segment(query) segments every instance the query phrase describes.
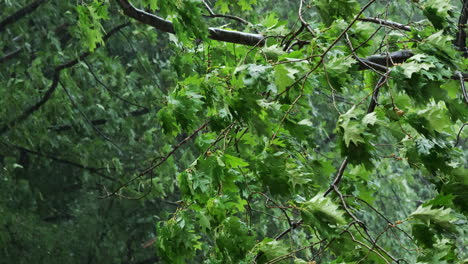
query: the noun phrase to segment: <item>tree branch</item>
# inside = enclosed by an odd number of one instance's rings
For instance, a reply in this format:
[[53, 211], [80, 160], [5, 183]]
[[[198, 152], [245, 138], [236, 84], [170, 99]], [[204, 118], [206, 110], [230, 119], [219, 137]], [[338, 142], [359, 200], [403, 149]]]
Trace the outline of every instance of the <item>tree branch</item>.
[[0, 57], [0, 63], [2, 63], [10, 59], [15, 57], [16, 55], [20, 53], [22, 49], [20, 48], [17, 49], [11, 52], [6, 54], [2, 57]]
[[400, 29], [406, 31], [411, 31], [411, 29], [410, 27], [403, 24], [398, 23], [381, 19], [379, 18], [358, 18], [359, 21], [365, 22], [369, 22], [385, 26], [393, 28]]
[[[388, 68], [404, 62], [410, 58], [414, 55], [411, 50], [401, 50], [403, 51], [398, 51], [380, 55], [372, 55], [365, 58], [358, 58], [359, 66], [358, 70], [364, 70], [371, 69], [379, 71], [386, 72]], [[456, 72], [449, 78], [455, 80], [460, 80], [462, 79], [466, 81], [468, 80], [468, 73]]]
[[[388, 72], [380, 78], [375, 87], [372, 96], [371, 101], [370, 101], [367, 113], [371, 113], [374, 112], [375, 108], [377, 105], [377, 98], [379, 94], [380, 88], [387, 82], [390, 71], [386, 71]], [[338, 193], [338, 186], [342, 179], [345, 170], [348, 164], [348, 157], [345, 157], [345, 158], [342, 162], [340, 167], [335, 178], [328, 189], [326, 191], [323, 196], [327, 196], [330, 192], [334, 190]]]
[[123, 152], [121, 148], [112, 140], [100, 130], [100, 129], [93, 125], [91, 121], [83, 111], [79, 108], [78, 104], [74, 101], [73, 97], [63, 83], [59, 81], [60, 85], [61, 85], [70, 101], [71, 105], [80, 113], [85, 120], [92, 128], [99, 135], [105, 140], [112, 144], [112, 145], [118, 149], [121, 154]]
[[468, 57], [468, 50], [467, 46], [466, 39], [467, 36], [463, 26], [464, 25], [468, 24], [468, 0], [464, 0], [461, 12], [458, 23], [458, 30], [454, 43], [454, 45], [458, 47], [458, 49], [462, 52], [464, 57]]
[[208, 121], [207, 121], [199, 127], [190, 135], [185, 138], [173, 147], [171, 151], [168, 152], [165, 156], [160, 158], [159, 162], [156, 163], [145, 169], [139, 173], [134, 177], [123, 184], [114, 191], [112, 193], [108, 193], [104, 198], [108, 198], [112, 196], [117, 194], [120, 190], [128, 186], [134, 181], [138, 179], [147, 174], [151, 173], [154, 169], [158, 167], [162, 164], [168, 159], [183, 145], [194, 138], [199, 132], [207, 127], [208, 123]]
[[[60, 78], [60, 72], [65, 69], [69, 68], [73, 66], [91, 54], [91, 52], [85, 52], [77, 58], [65, 63], [55, 67], [53, 71], [53, 76], [52, 83], [49, 88], [38, 102], [28, 108], [22, 113], [18, 116], [12, 120], [0, 126], [0, 136], [6, 132], [29, 117], [32, 114], [39, 109], [50, 99], [52, 95], [55, 91], [58, 85]], [[104, 41], [117, 32], [121, 29], [129, 25], [129, 23], [125, 23], [118, 26], [109, 31], [103, 38]]]
[[[163, 32], [175, 34], [175, 30], [172, 22], [164, 19], [155, 15], [134, 7], [128, 0], [117, 0], [118, 4], [122, 9], [125, 15], [141, 22], [147, 25], [152, 26], [158, 30]], [[209, 33], [208, 37], [214, 40], [252, 46], [263, 46], [265, 43], [265, 37], [260, 34], [256, 34], [233, 31], [216, 28], [208, 28]]]
[[49, 100], [56, 89], [57, 88], [60, 76], [60, 71], [55, 71], [53, 77], [52, 83], [48, 90], [45, 93], [41, 99], [33, 105], [25, 110], [25, 111], [14, 119], [1, 126], [0, 127], [0, 135], [4, 134], [6, 132], [10, 129], [14, 127], [19, 123], [23, 121], [29, 117], [30, 115], [36, 111]]
[[300, 0], [300, 3], [298, 12], [298, 16], [301, 22], [302, 26], [306, 28], [311, 34], [314, 38], [315, 37], [315, 33], [314, 33], [312, 28], [310, 26], [305, 20], [302, 15], [303, 1], [304, 0]]
[[19, 146], [10, 144], [2, 143], [11, 148], [15, 148], [19, 150], [23, 151], [27, 153], [42, 157], [47, 158], [60, 163], [65, 164], [85, 170], [89, 171], [106, 179], [116, 182], [117, 180], [111, 177], [100, 172], [99, 173], [99, 169], [91, 167], [85, 166], [81, 164], [71, 161], [56, 157], [49, 154], [24, 148], [24, 147]]
[[[134, 117], [146, 114], [150, 112], [151, 111], [147, 108], [143, 108], [136, 110], [128, 113], [123, 116], [125, 117]], [[61, 132], [72, 129], [74, 125], [58, 125], [50, 127], [49, 126], [49, 130], [52, 130], [57, 132]], [[110, 120], [106, 119], [94, 119], [96, 120], [91, 120], [90, 123], [95, 126], [100, 125], [104, 125]]]
[[345, 170], [348, 164], [348, 158], [346, 157], [342, 162], [342, 163], [335, 178], [331, 184], [330, 185], [330, 186], [324, 194], [324, 196], [327, 196], [334, 188], [336, 186], [339, 184], [343, 176]]
[[457, 146], [460, 140], [461, 132], [463, 131], [464, 127], [468, 125], [468, 123], [464, 123], [459, 130], [458, 135], [457, 133], [457, 138], [454, 146]]
[[28, 5], [20, 9], [0, 22], [0, 32], [2, 32], [6, 27], [8, 25], [17, 21], [27, 15], [31, 13], [35, 10], [42, 4], [46, 2], [48, 0], [37, 0], [32, 2]]
[[112, 95], [114, 96], [123, 102], [135, 106], [139, 108], [147, 108], [136, 103], [130, 101], [124, 98], [117, 93], [115, 92], [106, 85], [101, 80], [96, 74], [92, 65], [85, 60], [82, 60], [89, 69], [89, 71], [94, 78], [97, 83], [98, 83], [106, 90]]
[[462, 73], [460, 72], [456, 72], [455, 75], [457, 75], [460, 81], [460, 85], [462, 90], [462, 93], [466, 103], [468, 104], [468, 96], [464, 83], [464, 77]]
[[376, 70], [386, 71], [388, 67], [392, 67], [396, 64], [403, 63], [414, 55], [411, 50], [403, 50], [401, 51], [392, 52], [388, 54], [378, 55], [374, 55], [363, 58], [359, 61], [360, 65], [359, 70], [364, 70], [372, 68]]
[[203, 3], [205, 6], [210, 15], [204, 15], [204, 17], [215, 18], [224, 18], [236, 20], [244, 24], [250, 24], [249, 22], [239, 17], [231, 15], [223, 15], [214, 13], [210, 6], [205, 2], [207, 1], [203, 0]]

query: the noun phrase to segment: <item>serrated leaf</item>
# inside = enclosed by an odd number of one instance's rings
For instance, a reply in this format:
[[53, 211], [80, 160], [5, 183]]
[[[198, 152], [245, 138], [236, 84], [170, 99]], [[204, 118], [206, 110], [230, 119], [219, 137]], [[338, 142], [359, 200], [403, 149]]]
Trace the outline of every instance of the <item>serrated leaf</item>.
[[445, 209], [441, 208], [437, 208], [433, 209], [432, 206], [422, 207], [424, 206], [419, 206], [411, 215], [413, 218], [418, 219], [428, 225], [433, 224], [446, 228], [453, 228], [453, 222], [458, 219], [451, 214], [451, 209], [449, 208]]
[[366, 126], [363, 126], [362, 123], [356, 120], [359, 114], [362, 113], [362, 110], [358, 109], [354, 106], [344, 114], [341, 115], [339, 119], [338, 124], [343, 130], [343, 138], [347, 147], [349, 147], [349, 143], [352, 141], [356, 146], [360, 142], [364, 142], [362, 135], [366, 128]]
[[224, 163], [229, 167], [231, 168], [244, 167], [249, 166], [249, 163], [240, 158], [228, 154], [224, 154], [223, 159]]
[[209, 219], [205, 214], [201, 213], [199, 216], [199, 223], [201, 228], [206, 231], [207, 230], [211, 228], [211, 225]]
[[339, 208], [331, 199], [327, 197], [323, 197], [323, 193], [319, 193], [309, 200], [301, 204], [301, 208], [305, 211], [312, 214], [316, 217], [325, 222], [332, 224], [343, 224], [346, 222], [343, 216], [344, 212], [341, 210]]
[[294, 83], [295, 79], [294, 74], [298, 72], [298, 70], [288, 67], [284, 65], [279, 65], [275, 67], [275, 83], [281, 91], [282, 90], [283, 90], [288, 86]]
[[362, 119], [362, 123], [365, 125], [369, 125], [367, 124], [373, 125], [378, 121], [377, 117], [377, 113], [375, 112], [371, 112], [373, 113], [370, 113], [364, 116], [363, 121]]
[[435, 68], [435, 65], [431, 63], [420, 63], [413, 61], [410, 62], [404, 63], [404, 64], [400, 66], [403, 68], [404, 74], [407, 78], [411, 78], [412, 74], [419, 72], [422, 70], [428, 70], [431, 68]]
[[444, 102], [441, 101], [436, 104], [432, 102], [428, 106], [428, 107], [417, 112], [418, 116], [423, 117], [428, 121], [431, 126], [433, 130], [440, 132], [445, 132], [450, 133], [452, 124], [449, 117], [447, 109], [445, 106]]
[[360, 114], [362, 113], [362, 110], [358, 109], [354, 106], [353, 107], [349, 109], [346, 113], [341, 115], [340, 118], [342, 120], [345, 122], [348, 120], [355, 118]]
[[260, 249], [265, 255], [267, 259], [272, 259], [279, 256], [284, 255], [288, 253], [288, 246], [281, 240], [272, 240], [274, 241], [267, 242], [263, 244], [260, 248]]
[[362, 136], [361, 135], [364, 131], [365, 129], [361, 124], [352, 122], [340, 126], [343, 128], [344, 132], [343, 136], [346, 146], [349, 147], [350, 142], [353, 142], [356, 146], [360, 142], [365, 142]]
[[266, 55], [270, 57], [271, 56], [277, 57], [281, 55], [286, 54], [285, 50], [284, 52], [283, 49], [283, 48], [275, 44], [267, 47], [262, 48], [262, 50]]
[[[261, 22], [262, 25], [267, 28], [270, 28], [276, 25], [278, 22], [279, 21], [275, 13], [269, 13], [269, 15], [264, 18]], [[282, 49], [281, 50], [282, 52]], [[283, 52], [284, 54], [284, 51]]]
[[351, 57], [347, 57], [343, 56], [341, 57], [335, 57], [330, 60], [326, 63], [326, 70], [331, 74], [335, 75], [339, 75], [347, 72], [350, 67], [355, 63], [356, 63], [356, 60]]
[[449, 1], [443, 0], [427, 0], [423, 2], [424, 9], [424, 13], [434, 26], [434, 27], [438, 29], [442, 29], [448, 22], [447, 23], [447, 18], [450, 17], [449, 12], [451, 10], [454, 8], [450, 3]]

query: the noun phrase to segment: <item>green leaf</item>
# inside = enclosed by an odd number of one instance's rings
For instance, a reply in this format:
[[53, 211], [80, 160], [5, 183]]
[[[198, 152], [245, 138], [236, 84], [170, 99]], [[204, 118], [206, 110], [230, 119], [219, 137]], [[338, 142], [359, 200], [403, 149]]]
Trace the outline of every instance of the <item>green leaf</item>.
[[334, 57], [327, 62], [326, 65], [326, 69], [329, 74], [337, 76], [347, 72], [351, 67], [352, 65], [356, 63], [356, 60], [351, 57], [343, 56], [339, 57]]
[[281, 64], [282, 65], [279, 65], [274, 68], [275, 74], [275, 83], [280, 91], [284, 90], [287, 87], [295, 82], [295, 78], [294, 74], [298, 73], [299, 71]]
[[[284, 255], [288, 253], [288, 246], [281, 240], [275, 240], [271, 241], [265, 240], [261, 242], [260, 251], [264, 253], [265, 257], [265, 260], [271, 260], [277, 257]], [[261, 261], [262, 263], [265, 261]]]
[[415, 73], [419, 72], [422, 70], [428, 70], [435, 67], [433, 64], [429, 63], [420, 63], [413, 61], [405, 63], [404, 64], [400, 66], [402, 67], [404, 71], [404, 75], [408, 78], [411, 78], [414, 72]]
[[451, 214], [452, 209], [448, 208], [447, 209], [439, 208], [433, 209], [432, 206], [422, 207], [424, 206], [420, 206], [410, 215], [414, 218], [420, 220], [427, 225], [431, 225], [431, 224], [443, 227], [444, 228], [449, 229], [453, 228], [453, 223], [457, 218]]
[[436, 242], [435, 234], [428, 226], [421, 224], [414, 224], [412, 227], [412, 234], [418, 243], [419, 244], [426, 248], [432, 248], [434, 243]]
[[449, 18], [451, 13], [450, 11], [454, 8], [450, 3], [449, 1], [441, 0], [427, 0], [422, 2], [424, 9], [424, 13], [428, 19], [429, 19], [436, 29], [441, 29], [445, 27], [448, 23], [447, 24], [448, 19], [446, 18]]
[[357, 123], [353, 123], [349, 122], [351, 123], [346, 123], [340, 126], [342, 127], [344, 131], [344, 135], [343, 135], [346, 146], [349, 147], [351, 141], [352, 142], [356, 145], [360, 142], [365, 143], [364, 138], [361, 136], [365, 129], [361, 124]]
[[[275, 13], [269, 13], [268, 15], [264, 17], [261, 23], [264, 27], [269, 28], [274, 27], [279, 21]], [[281, 49], [280, 49], [281, 51], [283, 50]], [[284, 54], [284, 51], [283, 52]]]
[[158, 9], [158, 1], [160, 0], [143, 0], [143, 3], [151, 9], [149, 10], [153, 10], [153, 11]]
[[199, 222], [200, 226], [204, 232], [209, 231], [207, 230], [211, 229], [211, 225], [210, 222], [209, 217], [202, 213], [199, 216]]
[[244, 11], [252, 10], [252, 5], [257, 3], [255, 2], [258, 0], [239, 0], [238, 3], [239, 6], [241, 6], [243, 12]]
[[323, 193], [319, 193], [309, 200], [301, 203], [301, 211], [307, 224], [311, 224], [312, 225], [316, 224], [313, 220], [317, 220], [322, 223], [333, 225], [345, 224], [346, 222], [343, 216], [344, 212], [328, 197], [323, 197]]
[[104, 19], [109, 19], [108, 12], [108, 5], [100, 1], [94, 0], [91, 4], [87, 5], [79, 5], [75, 8], [78, 14], [78, 26], [81, 30], [82, 37], [83, 42], [88, 46], [90, 51], [94, 51], [97, 46], [104, 44], [103, 38], [104, 34], [104, 29], [100, 21]]
[[363, 125], [367, 126], [368, 124], [373, 125], [378, 121], [377, 117], [377, 113], [375, 112], [371, 112], [373, 113], [366, 114], [362, 120]]
[[249, 166], [249, 163], [238, 157], [233, 156], [228, 154], [224, 154], [223, 156], [223, 160], [226, 165], [231, 168], [244, 167]]
[[325, 23], [326, 26], [328, 26], [334, 21], [339, 18], [344, 18], [345, 20], [349, 20], [353, 18], [355, 13], [357, 13], [359, 9], [359, 5], [357, 1], [353, 0], [314, 0], [313, 2], [319, 11], [321, 17]]

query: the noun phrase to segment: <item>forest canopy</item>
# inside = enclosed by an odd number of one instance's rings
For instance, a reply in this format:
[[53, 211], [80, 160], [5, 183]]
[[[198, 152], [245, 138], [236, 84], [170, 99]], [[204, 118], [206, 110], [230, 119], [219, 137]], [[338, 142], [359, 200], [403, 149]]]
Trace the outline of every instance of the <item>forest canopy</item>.
[[163, 263], [353, 263], [467, 263], [468, 161], [467, 141], [468, 131], [468, 50], [467, 46], [468, 0], [304, 0], [290, 1], [268, 0], [92, 0], [70, 1], [29, 0], [0, 0], [0, 263], [111, 263], [140, 264]]

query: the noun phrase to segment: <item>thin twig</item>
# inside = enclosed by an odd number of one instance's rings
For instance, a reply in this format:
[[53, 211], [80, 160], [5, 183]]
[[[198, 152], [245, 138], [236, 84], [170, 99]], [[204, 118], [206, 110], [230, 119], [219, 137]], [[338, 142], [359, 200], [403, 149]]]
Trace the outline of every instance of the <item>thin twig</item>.
[[357, 243], [366, 248], [370, 251], [374, 253], [379, 256], [379, 257], [385, 261], [385, 263], [390, 263], [381, 253], [376, 250], [375, 250], [363, 242], [359, 240], [358, 241], [350, 231], [346, 231], [346, 233], [348, 233], [353, 241], [353, 242]]
[[[359, 62], [367, 67], [379, 75], [381, 75], [382, 77], [383, 74], [376, 70], [378, 69], [382, 70], [382, 68], [385, 72], [389, 71], [387, 67], [376, 64], [369, 61], [366, 61], [361, 58], [357, 56], [356, 51], [358, 49], [354, 49], [351, 41], [348, 34], [346, 32], [345, 37], [345, 38], [350, 48], [354, 58]], [[375, 68], [373, 67], [378, 66]]]
[[47, 158], [56, 162], [73, 166], [90, 172], [102, 177], [111, 181], [117, 182], [117, 180], [111, 177], [100, 172], [98, 171], [101, 169], [86, 166], [72, 161], [56, 157], [47, 153], [42, 152], [28, 149], [18, 145], [8, 144], [4, 142], [1, 143], [5, 145], [8, 147], [17, 149], [25, 152], [31, 154], [42, 157]]
[[119, 150], [120, 154], [121, 153], [123, 152], [121, 148], [106, 135], [98, 128], [97, 128], [87, 116], [79, 107], [78, 105], [73, 98], [71, 94], [65, 86], [60, 80], [59, 82], [60, 84], [64, 90], [72, 105], [83, 117], [88, 124], [103, 138], [110, 143]]
[[89, 71], [94, 78], [96, 82], [97, 82], [106, 90], [111, 94], [120, 100], [128, 104], [141, 108], [146, 108], [146, 107], [130, 101], [122, 97], [115, 92], [111, 89], [98, 78], [91, 64], [86, 61], [86, 59], [82, 60], [89, 69]]
[[[377, 104], [377, 99], [379, 92], [380, 88], [386, 83], [387, 77], [389, 75], [390, 71], [389, 71], [384, 75], [387, 75], [380, 78], [373, 92], [373, 95], [369, 104], [368, 110], [367, 113], [371, 113], [374, 111]], [[345, 170], [348, 164], [348, 157], [346, 157], [343, 161], [334, 180], [331, 184], [330, 186], [324, 194], [324, 198], [326, 196], [338, 186], [341, 181], [342, 178]]]
[[324, 197], [328, 195], [334, 188], [334, 186], [337, 186], [340, 182], [343, 176], [344, 172], [345, 168], [346, 169], [348, 162], [348, 158], [346, 157], [342, 162], [337, 174], [334, 180], [330, 186], [324, 194]]
[[468, 104], [468, 96], [464, 82], [464, 77], [462, 73], [458, 71], [455, 74], [459, 77], [461, 89], [462, 89], [462, 93], [466, 103]]
[[301, 251], [309, 248], [313, 248], [313, 247], [326, 241], [326, 239], [323, 239], [321, 240], [306, 246], [300, 248], [292, 251], [284, 255], [279, 256], [273, 259], [268, 261], [267, 264], [272, 264], [280, 262], [289, 258], [295, 257], [294, 256], [294, 254]]
[[458, 144], [460, 139], [461, 133], [465, 126], [468, 125], [468, 123], [464, 123], [461, 127], [457, 135], [457, 139], [455, 145], [453, 146], [457, 146]]
[[151, 172], [162, 164], [170, 157], [184, 144], [192, 139], [202, 130], [208, 125], [208, 122], [206, 122], [198, 128], [190, 135], [181, 141], [173, 147], [171, 151], [167, 153], [164, 157], [161, 158], [159, 162], [153, 165], [142, 171], [136, 176], [131, 179], [117, 188], [116, 190], [110, 193], [103, 197], [101, 198], [108, 198], [115, 195], [122, 189], [128, 186], [133, 182], [138, 179]]
[[375, 23], [380, 25], [387, 26], [393, 28], [400, 29], [406, 31], [411, 31], [411, 29], [409, 26], [402, 24], [390, 21], [385, 20], [378, 18], [360, 18], [358, 19], [359, 21]]
[[356, 22], [358, 20], [360, 15], [377, 0], [371, 0], [365, 5], [351, 22], [340, 34], [333, 42], [322, 54], [322, 60], [323, 62], [323, 57], [328, 53], [349, 30]]
[[214, 18], [216, 17], [232, 19], [240, 22], [244, 24], [250, 24], [249, 22], [244, 19], [241, 18], [236, 16], [230, 15], [223, 15], [214, 13], [210, 6], [205, 2], [207, 1], [203, 0], [203, 3], [205, 6], [210, 15], [203, 15], [206, 17]]
[[300, 4], [299, 8], [298, 13], [299, 18], [302, 24], [309, 32], [314, 37], [316, 36], [309, 24], [305, 21], [302, 15], [303, 1], [305, 0], [300, 0]]

